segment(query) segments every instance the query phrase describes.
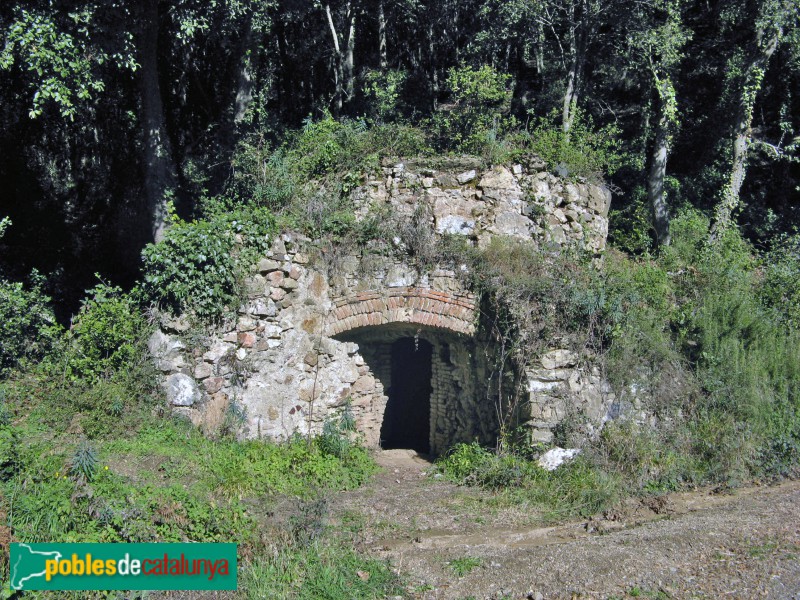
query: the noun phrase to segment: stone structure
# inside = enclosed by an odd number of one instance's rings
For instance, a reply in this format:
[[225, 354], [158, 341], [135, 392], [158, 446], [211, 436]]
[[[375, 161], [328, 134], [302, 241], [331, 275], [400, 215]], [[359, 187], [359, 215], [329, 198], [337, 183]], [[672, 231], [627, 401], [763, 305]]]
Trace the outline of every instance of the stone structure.
[[440, 161], [442, 171], [410, 162], [383, 168], [385, 177], [371, 180], [356, 193], [362, 215], [375, 206], [386, 202], [398, 213], [409, 215], [423, 205], [431, 210], [435, 230], [440, 234], [460, 234], [474, 239], [479, 246], [485, 246], [493, 236], [506, 236], [524, 240], [536, 245], [555, 249], [564, 246], [578, 246], [590, 252], [598, 254], [604, 250], [608, 231], [607, 215], [612, 195], [607, 188], [589, 183], [568, 182], [540, 169], [543, 165], [535, 162], [527, 167], [516, 165], [509, 169], [500, 165], [481, 173], [476, 162], [462, 160]]
[[[508, 389], [521, 383], [526, 395], [518, 416], [530, 425], [532, 440], [549, 442], [553, 428], [570, 410], [578, 410], [601, 423], [614, 399], [596, 372], [579, 364], [579, 357], [561, 348], [547, 353], [527, 373], [497, 373], [494, 343], [483, 332], [478, 301], [463, 285], [455, 271], [438, 268], [419, 273], [400, 252], [363, 256], [347, 254], [323, 261], [314, 241], [289, 233], [277, 237], [246, 283], [247, 298], [234, 321], [225, 325], [199, 349], [180, 340], [181, 320], [168, 321], [150, 340], [150, 349], [165, 377], [165, 388], [172, 407], [211, 433], [222, 426], [233, 427], [242, 437], [279, 438], [321, 431], [323, 423], [349, 405], [367, 445], [411, 448], [438, 455], [455, 442], [477, 440], [490, 444], [496, 437], [502, 404], [497, 400], [501, 378]], [[481, 170], [475, 164], [458, 161], [429, 166], [401, 163], [384, 167], [382, 177], [368, 181], [353, 194], [359, 217], [387, 206], [401, 218], [421, 214], [435, 232], [468, 236], [477, 245], [488, 244], [492, 236], [509, 236], [554, 249], [575, 245], [597, 255], [604, 249], [610, 193], [600, 185], [567, 182], [522, 165]]]
[[362, 292], [334, 300], [331, 322], [327, 325], [326, 334], [332, 336], [360, 327], [384, 325], [391, 323], [409, 323], [432, 327], [448, 329], [454, 332], [469, 335], [475, 333], [476, 317], [475, 297], [466, 293], [457, 294], [450, 292], [427, 288], [402, 286], [387, 288], [384, 293], [372, 292]]

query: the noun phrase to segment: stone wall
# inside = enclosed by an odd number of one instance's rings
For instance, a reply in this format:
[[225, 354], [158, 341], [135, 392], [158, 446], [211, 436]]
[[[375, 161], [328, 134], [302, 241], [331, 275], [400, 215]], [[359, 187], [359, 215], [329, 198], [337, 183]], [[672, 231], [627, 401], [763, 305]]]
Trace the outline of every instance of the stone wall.
[[573, 245], [596, 254], [604, 251], [608, 230], [607, 216], [611, 200], [611, 192], [603, 186], [582, 182], [568, 182], [542, 170], [542, 164], [499, 166], [481, 172], [478, 162], [461, 159], [448, 160], [440, 159], [438, 169], [412, 162], [387, 164], [382, 168], [383, 177], [370, 180], [356, 192], [361, 214], [380, 204], [389, 204], [395, 212], [409, 215], [422, 206], [429, 208], [436, 232], [463, 235], [473, 238], [480, 247], [485, 246], [493, 236], [508, 236], [550, 249]]
[[[392, 345], [403, 339], [422, 339], [432, 345], [428, 448], [438, 454], [455, 442], [477, 439], [489, 444], [497, 434], [497, 375], [494, 371], [495, 343], [484, 334], [476, 301], [453, 270], [434, 268], [421, 272], [398, 252], [364, 256], [344, 253], [334, 261], [323, 259], [315, 241], [288, 233], [278, 236], [246, 282], [246, 297], [234, 321], [225, 324], [200, 343], [184, 341], [185, 319], [166, 319], [150, 341], [150, 350], [163, 374], [170, 404], [210, 434], [224, 427], [250, 438], [285, 438], [293, 434], [320, 433], [323, 423], [349, 405], [367, 445], [379, 446], [386, 405], [403, 374], [391, 365]], [[404, 163], [383, 166], [383, 177], [369, 180], [354, 195], [360, 218], [385, 204], [402, 218], [423, 212], [435, 232], [465, 235], [477, 245], [487, 245], [492, 236], [510, 236], [553, 249], [574, 245], [597, 255], [604, 249], [610, 193], [601, 186], [573, 183], [517, 165], [481, 171], [475, 163], [442, 160], [436, 168]], [[516, 376], [524, 379], [527, 398], [521, 416], [531, 428], [533, 440], [549, 441], [554, 427], [568, 411], [577, 408], [602, 421], [613, 399], [597, 374], [578, 365], [578, 358], [558, 348], [542, 357], [538, 368]]]
[[523, 406], [523, 418], [528, 424], [532, 441], [547, 443], [553, 439], [553, 429], [559, 425], [568, 417], [579, 417], [591, 427], [599, 426], [615, 415], [616, 397], [610, 386], [602, 377], [597, 367], [570, 350], [564, 349], [554, 349], [542, 355], [525, 374], [527, 385], [527, 402]]

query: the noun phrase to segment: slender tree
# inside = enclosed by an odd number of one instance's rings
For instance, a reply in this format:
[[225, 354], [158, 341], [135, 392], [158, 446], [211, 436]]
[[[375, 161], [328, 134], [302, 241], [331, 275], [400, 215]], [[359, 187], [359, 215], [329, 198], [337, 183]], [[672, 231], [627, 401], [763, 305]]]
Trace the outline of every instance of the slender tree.
[[682, 55], [681, 51], [689, 36], [682, 24], [680, 0], [653, 0], [648, 3], [640, 3], [634, 15], [633, 29], [640, 28], [633, 37], [635, 52], [640, 53], [649, 73], [654, 107], [653, 114], [654, 132], [649, 154], [649, 168], [647, 180], [647, 194], [658, 246], [665, 246], [670, 244], [669, 223], [669, 208], [666, 197], [665, 182], [668, 162], [674, 132], [679, 122], [678, 106], [673, 79], [678, 75], [677, 71]]
[[743, 49], [738, 49], [728, 63], [737, 97], [732, 129], [730, 172], [715, 211], [712, 239], [731, 225], [733, 214], [740, 205], [740, 192], [745, 177], [750, 131], [756, 101], [763, 82], [767, 66], [788, 28], [796, 25], [800, 4], [799, 0], [762, 0], [753, 7], [749, 2], [740, 12], [747, 21], [753, 20], [752, 32]]

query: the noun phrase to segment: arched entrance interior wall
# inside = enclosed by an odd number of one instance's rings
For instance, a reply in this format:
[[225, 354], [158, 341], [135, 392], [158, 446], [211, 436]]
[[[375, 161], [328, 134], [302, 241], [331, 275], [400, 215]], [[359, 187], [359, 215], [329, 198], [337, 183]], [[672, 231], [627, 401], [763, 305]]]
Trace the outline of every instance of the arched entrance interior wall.
[[[374, 400], [374, 415], [380, 422], [382, 447], [405, 447], [438, 455], [456, 443], [476, 440], [489, 444], [496, 440], [498, 427], [495, 406], [489, 387], [492, 376], [484, 345], [476, 338], [445, 329], [406, 323], [392, 323], [384, 325], [360, 327], [337, 335], [336, 339], [355, 343], [374, 377], [383, 385], [383, 396]], [[404, 423], [414, 423], [425, 428], [428, 437], [421, 442], [419, 431], [403, 431]], [[418, 411], [422, 406], [429, 412], [424, 423], [404, 413]], [[419, 398], [424, 382], [419, 381], [420, 370], [426, 370], [428, 398]], [[420, 360], [430, 361], [429, 365], [421, 364]], [[416, 352], [423, 356], [415, 359]], [[396, 428], [394, 420], [401, 422]]]

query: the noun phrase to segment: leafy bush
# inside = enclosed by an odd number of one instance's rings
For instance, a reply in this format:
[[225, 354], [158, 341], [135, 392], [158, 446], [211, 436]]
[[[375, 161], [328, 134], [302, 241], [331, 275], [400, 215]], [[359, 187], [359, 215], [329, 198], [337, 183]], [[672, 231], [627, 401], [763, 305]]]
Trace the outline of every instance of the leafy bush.
[[257, 255], [266, 251], [269, 234], [273, 231], [274, 219], [271, 213], [265, 209], [252, 208], [223, 213], [211, 214], [208, 219], [189, 223], [179, 222], [167, 229], [164, 239], [157, 244], [148, 245], [143, 252], [143, 280], [141, 287], [146, 298], [173, 312], [190, 312], [203, 321], [213, 321], [219, 319], [226, 309], [230, 309], [238, 298], [238, 284]]
[[191, 223], [179, 223], [169, 228], [161, 242], [147, 246], [143, 252], [143, 287], [146, 297], [157, 301], [162, 307], [175, 312], [192, 310], [200, 319], [216, 319], [234, 301], [236, 289], [236, 263], [233, 251], [235, 242], [234, 233], [223, 221], [198, 221]]
[[362, 121], [337, 121], [328, 113], [324, 118], [318, 121], [308, 120], [303, 129], [299, 131], [289, 145], [287, 154], [294, 171], [305, 176], [318, 177], [340, 169], [347, 170], [355, 157], [362, 158], [357, 150], [361, 139], [368, 126]]
[[437, 462], [438, 466], [451, 481], [461, 484], [466, 483], [468, 478], [479, 470], [484, 468], [486, 464], [494, 460], [495, 455], [476, 442], [466, 444], [458, 444], [452, 448], [446, 455]]
[[613, 124], [597, 129], [588, 115], [578, 111], [569, 133], [565, 133], [558, 124], [558, 115], [555, 111], [548, 116], [539, 118], [535, 127], [530, 133], [530, 149], [547, 163], [550, 170], [563, 177], [582, 177], [599, 179], [606, 175], [612, 175], [623, 163], [625, 158], [621, 151], [618, 129]]
[[629, 200], [620, 208], [614, 207], [609, 212], [609, 230], [608, 245], [633, 255], [644, 255], [650, 253], [653, 249], [653, 229], [650, 209], [647, 204], [645, 187], [637, 186], [629, 196]]
[[[238, 145], [232, 159], [234, 174], [222, 197], [213, 199], [218, 202], [222, 199], [225, 210], [231, 210], [238, 206], [252, 204], [258, 206], [264, 206], [272, 210], [278, 210], [288, 205], [296, 194], [298, 185], [293, 175], [284, 149], [273, 150], [263, 135], [243, 139]], [[205, 207], [204, 215], [216, 212]]]
[[771, 249], [764, 258], [764, 278], [761, 287], [761, 295], [765, 303], [777, 312], [782, 322], [795, 329], [800, 329], [800, 234], [795, 234], [791, 236], [782, 236], [776, 240]]
[[119, 370], [128, 368], [132, 362], [136, 361], [143, 350], [142, 338], [146, 329], [146, 324], [135, 301], [118, 287], [100, 284], [88, 292], [86, 298], [67, 335], [67, 369], [72, 377], [95, 381], [102, 376], [107, 377]]
[[433, 152], [428, 143], [426, 133], [421, 128], [401, 123], [392, 123], [390, 124], [378, 124], [369, 129], [367, 137], [367, 146], [375, 149], [380, 157], [410, 157], [429, 154]]
[[462, 152], [480, 152], [490, 135], [496, 138], [508, 131], [515, 125], [514, 119], [507, 116], [511, 94], [509, 87], [511, 76], [497, 71], [488, 64], [476, 69], [469, 66], [451, 68], [445, 85], [452, 101], [435, 114], [431, 122], [431, 127], [438, 148], [455, 150]]
[[31, 285], [27, 288], [21, 283], [0, 279], [0, 376], [6, 375], [12, 369], [42, 358], [58, 343], [61, 330], [49, 305], [50, 299], [44, 292], [42, 279], [34, 272]]
[[375, 120], [382, 122], [394, 120], [402, 112], [399, 106], [402, 89], [407, 80], [407, 72], [400, 70], [389, 70], [384, 72], [376, 70], [372, 70], [366, 73], [365, 79], [364, 94], [368, 107], [368, 111]]

